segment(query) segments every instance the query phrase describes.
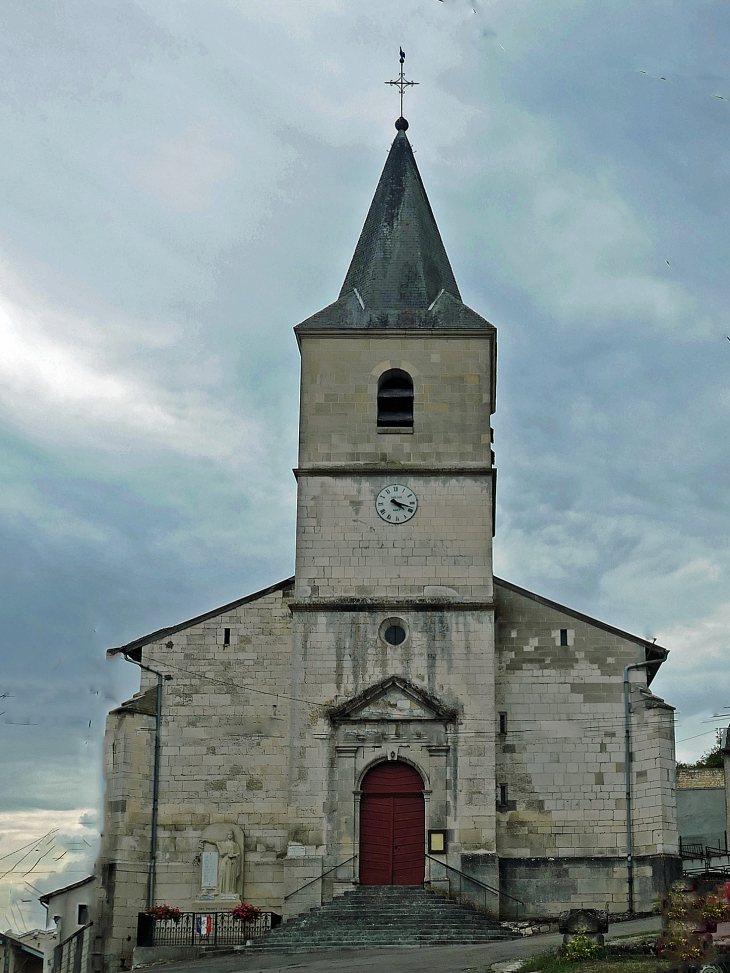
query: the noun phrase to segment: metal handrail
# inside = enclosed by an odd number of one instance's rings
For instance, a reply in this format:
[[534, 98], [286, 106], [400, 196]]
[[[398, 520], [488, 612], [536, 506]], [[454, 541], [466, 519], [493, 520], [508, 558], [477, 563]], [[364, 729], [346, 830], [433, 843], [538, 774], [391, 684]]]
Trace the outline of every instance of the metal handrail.
[[333, 871], [335, 871], [344, 865], [356, 859], [359, 855], [353, 855], [353, 856], [324, 872], [320, 875], [309, 881], [297, 889], [285, 896], [284, 897], [284, 901], [288, 900], [291, 897], [311, 885], [321, 880]]
[[[505, 892], [495, 888], [439, 859], [437, 859], [427, 853], [426, 858], [451, 871], [459, 875], [460, 879], [464, 878], [497, 896], [503, 896], [523, 906], [525, 905], [524, 901], [512, 896]], [[485, 899], [485, 908], [486, 906], [486, 897]]]

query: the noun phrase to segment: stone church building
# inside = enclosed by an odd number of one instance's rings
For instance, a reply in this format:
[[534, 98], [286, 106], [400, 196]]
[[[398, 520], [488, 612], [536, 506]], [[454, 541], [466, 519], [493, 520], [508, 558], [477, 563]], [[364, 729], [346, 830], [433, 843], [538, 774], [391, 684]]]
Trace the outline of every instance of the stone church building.
[[[648, 687], [667, 653], [658, 646], [494, 576], [492, 564], [496, 477], [490, 419], [495, 410], [496, 328], [463, 303], [406, 134], [402, 118], [338, 299], [294, 328], [302, 359], [295, 575], [277, 584], [109, 651], [141, 666], [141, 692], [109, 715], [105, 749], [106, 819], [99, 863], [100, 919], [109, 969], [129, 964], [139, 912], [147, 907], [151, 872], [155, 902], [197, 912], [228, 908], [242, 900], [290, 917], [358, 884], [429, 884], [444, 889], [462, 873], [488, 886], [488, 909], [497, 916], [551, 916], [574, 906], [647, 910], [677, 869], [673, 710]], [[630, 774], [626, 777], [625, 669], [629, 692]], [[154, 776], [158, 673], [160, 677], [159, 775]]]

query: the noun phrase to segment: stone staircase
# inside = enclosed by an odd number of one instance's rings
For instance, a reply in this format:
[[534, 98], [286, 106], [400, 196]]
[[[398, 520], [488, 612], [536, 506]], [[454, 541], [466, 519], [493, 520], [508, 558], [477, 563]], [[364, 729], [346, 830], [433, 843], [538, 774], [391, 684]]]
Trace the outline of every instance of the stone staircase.
[[501, 926], [499, 922], [421, 886], [360, 886], [325, 905], [298, 916], [254, 941], [248, 950], [274, 952], [303, 952], [348, 948], [407, 947], [471, 944], [513, 939], [516, 935]]

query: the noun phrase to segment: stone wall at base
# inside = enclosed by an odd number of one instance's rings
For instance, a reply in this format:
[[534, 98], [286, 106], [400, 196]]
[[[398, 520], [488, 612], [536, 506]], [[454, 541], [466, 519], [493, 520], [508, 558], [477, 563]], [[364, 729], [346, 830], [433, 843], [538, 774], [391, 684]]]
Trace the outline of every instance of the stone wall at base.
[[[626, 912], [628, 908], [627, 862], [625, 858], [566, 857], [547, 860], [543, 858], [521, 859], [501, 858], [499, 862], [500, 888], [503, 892], [523, 901], [518, 917], [541, 917], [552, 918], [567, 910], [579, 908], [606, 909], [611, 915]], [[634, 907], [636, 912], [649, 912], [656, 908], [659, 897], [666, 892], [670, 883], [682, 875], [682, 861], [676, 856], [657, 855], [635, 858], [634, 863]], [[502, 895], [502, 916], [517, 918], [516, 904]]]
[[489, 888], [483, 889], [477, 885], [473, 885], [449, 871], [449, 890], [451, 895], [459, 894], [460, 901], [499, 919], [502, 907], [499, 894], [495, 894], [488, 889], [500, 890], [499, 863], [496, 854], [478, 853], [463, 853], [455, 857], [458, 869], [466, 875], [472, 876]]

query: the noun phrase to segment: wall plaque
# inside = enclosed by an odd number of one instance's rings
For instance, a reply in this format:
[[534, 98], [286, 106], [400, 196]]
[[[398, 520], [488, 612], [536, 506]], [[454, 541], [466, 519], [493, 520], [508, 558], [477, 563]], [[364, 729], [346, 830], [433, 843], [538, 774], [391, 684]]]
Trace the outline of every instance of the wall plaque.
[[201, 856], [202, 867], [201, 888], [207, 890], [216, 889], [218, 880], [218, 851], [204, 851]]

